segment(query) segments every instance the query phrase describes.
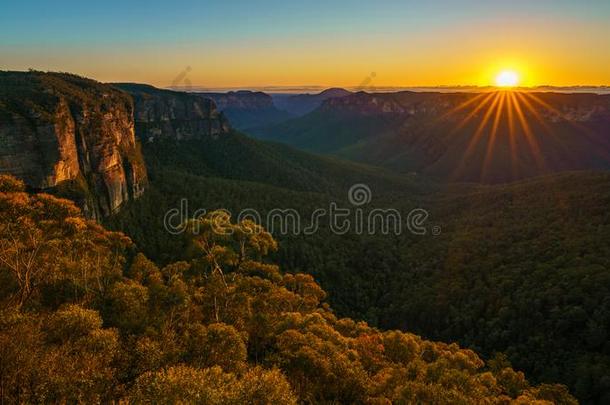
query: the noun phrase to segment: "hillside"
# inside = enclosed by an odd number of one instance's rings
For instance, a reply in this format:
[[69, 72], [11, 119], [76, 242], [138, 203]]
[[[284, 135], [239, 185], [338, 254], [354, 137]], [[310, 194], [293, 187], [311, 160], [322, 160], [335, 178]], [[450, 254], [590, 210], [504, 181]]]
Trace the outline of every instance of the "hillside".
[[249, 131], [260, 138], [279, 141], [308, 151], [331, 154], [366, 163], [382, 166], [403, 172], [414, 172], [445, 180], [490, 183], [505, 182], [569, 170], [610, 169], [610, 136], [607, 129], [610, 124], [610, 99], [609, 95], [509, 92], [481, 93], [418, 93], [408, 92], [371, 94], [360, 92], [347, 97], [328, 100], [313, 113], [274, 126], [260, 127]]
[[[608, 229], [609, 175], [582, 172], [542, 178], [506, 186], [441, 185], [419, 180], [417, 176], [404, 178], [348, 164], [328, 165], [329, 161], [271, 144], [262, 143], [237, 135], [226, 136], [211, 144], [145, 145], [144, 150], [150, 166], [151, 192], [111, 220], [112, 228], [125, 230], [152, 258], [162, 263], [184, 258], [185, 237], [169, 235], [163, 225], [163, 215], [170, 209], [180, 207], [180, 198], [188, 198], [188, 210], [224, 208], [236, 215], [246, 208], [257, 210], [263, 219], [275, 208], [294, 208], [308, 224], [315, 209], [328, 207], [333, 201], [343, 208], [352, 206], [346, 198], [352, 179], [370, 185], [373, 200], [363, 209], [395, 208], [405, 215], [415, 207], [425, 208], [431, 215], [425, 223], [428, 235], [402, 235], [332, 233], [327, 218], [322, 218], [319, 231], [312, 235], [276, 233], [281, 249], [275, 257], [285, 270], [312, 274], [330, 294], [329, 301], [340, 315], [364, 319], [380, 327], [412, 329], [434, 339], [457, 340], [490, 356], [497, 352], [505, 352], [511, 361], [538, 381], [567, 383], [585, 403], [602, 403], [608, 390], [603, 381], [609, 370], [604, 326], [610, 313], [605, 300], [608, 295], [606, 268]], [[440, 226], [440, 236], [430, 233], [432, 226]]]
[[[78, 218], [77, 209], [53, 197], [24, 195], [22, 183], [4, 177], [0, 302], [11, 311], [0, 326], [7, 358], [23, 351], [35, 353], [26, 362], [46, 364], [44, 371], [34, 371], [25, 362], [19, 372], [27, 379], [8, 395], [24, 395], [32, 401], [69, 401], [76, 395], [85, 395], [73, 379], [89, 366], [99, 385], [86, 391], [92, 401], [125, 398], [141, 400], [165, 394], [146, 387], [193, 380], [201, 382], [213, 377], [244, 387], [221, 395], [256, 395], [248, 387], [250, 379], [267, 378], [281, 387], [280, 398], [341, 402], [395, 400], [427, 402], [432, 397], [451, 402], [480, 402], [487, 398], [538, 398], [571, 403], [563, 389], [545, 385], [533, 389], [509, 362], [536, 383], [564, 383], [585, 403], [607, 403], [610, 350], [606, 326], [610, 321], [608, 266], [610, 174], [584, 171], [549, 175], [505, 185], [488, 186], [460, 183], [439, 183], [417, 174], [403, 175], [376, 167], [298, 151], [282, 144], [259, 141], [233, 131], [214, 103], [199, 96], [133, 84], [120, 84], [124, 91], [69, 75], [42, 75], [49, 83], [34, 89], [22, 82], [20, 88], [42, 95], [35, 104], [40, 117], [52, 116], [57, 91], [71, 103], [70, 115], [83, 106], [95, 112], [112, 111], [99, 119], [94, 135], [111, 123], [120, 135], [113, 109], [131, 108], [136, 135], [140, 139], [150, 181], [145, 194], [126, 203], [105, 222], [109, 228], [126, 232], [155, 264], [143, 258], [125, 238]], [[382, 333], [361, 323], [341, 338], [343, 321], [333, 318], [314, 279], [329, 293], [328, 303], [341, 315], [363, 320], [376, 327], [414, 331], [426, 338], [459, 343], [489, 359], [487, 370], [477, 357], [467, 369], [459, 389], [448, 375], [438, 387], [426, 366], [417, 362], [406, 369], [428, 375], [412, 385], [387, 355], [385, 343], [375, 345], [377, 353], [365, 342], [383, 341]], [[438, 100], [428, 93], [387, 95], [376, 99], [360, 93], [328, 102], [312, 115], [331, 113], [338, 128], [350, 117], [366, 141], [368, 128], [386, 125], [390, 132], [407, 114], [424, 119], [439, 115]], [[178, 226], [196, 212], [209, 214], [198, 226], [215, 225], [219, 208], [231, 211], [234, 220], [247, 211], [271, 231], [251, 240], [211, 239]], [[599, 142], [593, 127], [606, 125], [605, 99], [565, 98], [544, 122], [577, 123], [590, 129], [588, 141]], [[271, 263], [276, 263], [303, 282], [294, 291], [304, 303], [279, 298], [277, 311], [266, 314], [281, 326], [250, 316], [283, 295], [288, 281]], [[97, 336], [105, 336], [114, 353], [141, 353], [133, 358], [107, 353], [80, 363], [70, 344], [96, 344]], [[283, 328], [294, 321], [285, 309], [292, 308], [312, 322], [319, 315], [328, 323], [300, 330], [305, 336], [305, 346], [276, 346], [301, 338]], [[202, 349], [217, 332], [230, 336], [225, 350], [245, 347], [229, 365]], [[376, 209], [398, 211], [402, 232], [384, 232], [384, 224], [373, 221], [357, 228]], [[90, 327], [76, 337], [55, 329], [71, 317], [86, 318]], [[328, 357], [307, 357], [313, 366], [328, 370], [322, 382], [295, 365], [317, 350]], [[55, 383], [58, 352], [75, 356], [64, 383]], [[284, 230], [269, 216], [278, 212], [299, 217]], [[439, 354], [429, 355], [428, 344], [413, 336], [423, 347], [415, 350], [424, 362], [437, 361]], [[229, 309], [230, 303], [250, 301], [253, 311], [241, 315]], [[349, 228], [342, 228], [330, 212], [347, 209]], [[253, 224], [229, 224], [222, 213], [226, 225], [245, 238]], [[342, 364], [346, 346], [363, 356]], [[438, 349], [475, 359], [453, 345]], [[12, 341], [25, 330], [31, 331], [34, 340]], [[428, 218], [411, 218], [412, 209], [423, 209]], [[37, 262], [20, 260], [24, 252], [33, 252]], [[194, 335], [205, 340], [182, 347]], [[321, 346], [307, 347], [314, 335]], [[341, 369], [325, 367], [318, 362], [341, 365]], [[330, 357], [327, 338], [336, 344]], [[87, 99], [108, 90], [108, 97]], [[167, 214], [176, 211], [168, 228]], [[477, 385], [486, 377], [485, 391]], [[443, 368], [455, 360], [442, 359]], [[350, 194], [356, 184], [360, 194]]]
[[[23, 184], [12, 177], [0, 176], [0, 246], [44, 231], [54, 237], [37, 245], [35, 256], [22, 251], [2, 252], [0, 302], [0, 369], [0, 401], [9, 403], [72, 402], [172, 403], [183, 402], [214, 404], [271, 403], [385, 403], [389, 402], [492, 403], [550, 401], [559, 404], [576, 404], [563, 385], [530, 385], [522, 373], [514, 371], [502, 356], [486, 363], [473, 352], [453, 344], [430, 342], [410, 333], [379, 331], [362, 322], [335, 316], [323, 302], [325, 293], [309, 275], [284, 273], [263, 258], [278, 247], [271, 235], [255, 226], [252, 222], [232, 223], [207, 216], [190, 225], [204, 230], [188, 236], [194, 260], [158, 267], [141, 254], [134, 255], [134, 248], [129, 239], [83, 219], [73, 203], [42, 194], [27, 195]], [[234, 237], [221, 237], [209, 227], [219, 220], [235, 231]], [[41, 271], [4, 265], [6, 260], [20, 262], [27, 256]], [[27, 221], [28, 227], [18, 226], [17, 217]], [[26, 283], [20, 277], [28, 274]]]
[[191, 174], [237, 180], [251, 181], [298, 191], [315, 192], [322, 192], [333, 195], [345, 193], [343, 189], [359, 182], [369, 183], [385, 190], [399, 189], [408, 192], [420, 193], [434, 183], [412, 176], [397, 175], [391, 171], [329, 157], [318, 156], [296, 150], [278, 143], [261, 142], [234, 131], [217, 138], [205, 137], [200, 140], [177, 142], [173, 139], [143, 144], [148, 166], [162, 165], [185, 171]]

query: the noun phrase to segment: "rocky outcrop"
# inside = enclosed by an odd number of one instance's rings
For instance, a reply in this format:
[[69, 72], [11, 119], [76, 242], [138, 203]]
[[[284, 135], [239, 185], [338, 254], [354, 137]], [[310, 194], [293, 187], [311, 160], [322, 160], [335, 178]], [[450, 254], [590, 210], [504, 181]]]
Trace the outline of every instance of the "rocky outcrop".
[[118, 83], [113, 85], [127, 92], [133, 97], [135, 108], [134, 116], [136, 128], [136, 133], [143, 141], [150, 142], [162, 138], [172, 138], [177, 140], [190, 139], [199, 139], [210, 136], [214, 137], [230, 132], [229, 121], [217, 110], [216, 106], [212, 100], [197, 96], [189, 93], [158, 89], [148, 85], [128, 83]]
[[99, 219], [115, 212], [127, 201], [141, 195], [147, 183], [146, 168], [134, 134], [133, 103], [128, 95], [107, 85], [69, 74], [30, 72], [0, 72], [0, 172], [12, 174], [24, 180], [30, 188], [60, 193], [73, 198], [83, 209], [86, 216]]

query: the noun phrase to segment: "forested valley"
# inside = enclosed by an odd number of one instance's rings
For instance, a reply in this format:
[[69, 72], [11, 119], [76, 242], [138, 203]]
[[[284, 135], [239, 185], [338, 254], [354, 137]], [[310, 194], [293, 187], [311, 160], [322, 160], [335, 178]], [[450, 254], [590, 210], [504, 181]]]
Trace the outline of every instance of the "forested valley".
[[[333, 234], [324, 223], [314, 235], [277, 235], [280, 250], [271, 256], [285, 271], [310, 273], [329, 294], [328, 300], [339, 315], [362, 319], [380, 328], [413, 331], [427, 338], [459, 342], [490, 359], [500, 353], [536, 382], [564, 382], [583, 402], [604, 402], [610, 392], [607, 379], [610, 363], [607, 328], [610, 323], [609, 276], [610, 223], [607, 208], [610, 203], [610, 176], [604, 173], [578, 172], [553, 175], [506, 185], [489, 186], [440, 184], [414, 176], [397, 176], [390, 172], [298, 152], [279, 145], [261, 143], [235, 133], [214, 141], [144, 144], [152, 187], [148, 194], [109, 221], [111, 228], [124, 230], [159, 265], [191, 258], [184, 235], [170, 236], [163, 226], [163, 212], [180, 206], [180, 198], [188, 198], [190, 213], [199, 208], [224, 209], [234, 213], [253, 207], [264, 215], [274, 208], [295, 208], [306, 220], [317, 207], [326, 207], [333, 201], [348, 208], [347, 190], [356, 181], [365, 182], [372, 190], [372, 200], [368, 207], [394, 208], [405, 214], [417, 207], [428, 210], [427, 235]], [[439, 236], [431, 233], [434, 226], [441, 228]]]
[[[95, 402], [240, 404], [245, 403], [294, 404], [298, 402], [357, 403], [541, 403], [545, 401], [561, 404], [577, 403], [562, 385], [530, 385], [522, 373], [513, 370], [505, 356], [499, 355], [486, 362], [472, 351], [454, 344], [436, 343], [409, 333], [377, 330], [363, 322], [336, 316], [325, 302], [326, 294], [309, 274], [284, 272], [265, 257], [279, 248], [272, 236], [253, 222], [232, 223], [222, 212], [213, 212], [188, 224], [188, 249], [193, 259], [156, 266], [123, 234], [109, 231], [83, 216], [74, 203], [46, 194], [27, 193], [22, 182], [10, 176], [0, 176], [0, 258], [2, 265], [0, 336], [0, 401], [6, 403], [91, 403]], [[215, 232], [214, 223], [232, 231], [224, 235]]]

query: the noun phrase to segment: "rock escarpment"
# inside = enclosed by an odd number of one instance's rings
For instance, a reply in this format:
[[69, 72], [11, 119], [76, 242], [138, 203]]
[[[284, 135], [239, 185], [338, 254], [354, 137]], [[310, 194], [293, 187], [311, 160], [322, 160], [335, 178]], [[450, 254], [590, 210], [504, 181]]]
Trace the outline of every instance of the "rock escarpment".
[[119, 83], [113, 85], [127, 92], [133, 97], [135, 107], [134, 116], [136, 128], [136, 134], [144, 141], [149, 142], [162, 138], [172, 138], [177, 140], [198, 139], [210, 136], [215, 137], [230, 131], [230, 126], [224, 115], [217, 110], [216, 106], [212, 100], [187, 93], [159, 89], [149, 85], [126, 83]]
[[73, 199], [82, 207], [86, 216], [99, 219], [115, 212], [127, 201], [141, 195], [147, 182], [146, 169], [134, 132], [133, 103], [128, 95], [110, 86], [69, 74], [32, 72], [0, 72], [0, 173], [12, 174], [24, 180], [28, 186], [34, 189], [48, 190]]

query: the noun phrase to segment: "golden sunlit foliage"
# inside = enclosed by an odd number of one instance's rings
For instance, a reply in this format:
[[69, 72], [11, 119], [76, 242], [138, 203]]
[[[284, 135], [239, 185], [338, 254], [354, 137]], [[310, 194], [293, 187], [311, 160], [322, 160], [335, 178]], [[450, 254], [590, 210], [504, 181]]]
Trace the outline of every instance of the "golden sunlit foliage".
[[[337, 318], [322, 301], [325, 295], [310, 275], [282, 274], [276, 266], [263, 262], [265, 255], [277, 246], [270, 234], [249, 222], [233, 223], [222, 213], [214, 212], [190, 224], [190, 242], [196, 259], [159, 268], [140, 254], [132, 255], [126, 239], [82, 219], [71, 203], [40, 194], [29, 195], [11, 178], [0, 177], [2, 260], [0, 274], [5, 283], [0, 296], [0, 402], [64, 402], [191, 403], [214, 404], [268, 403], [291, 404], [298, 402], [333, 403], [546, 403], [576, 403], [562, 386], [530, 386], [523, 375], [501, 359], [486, 365], [473, 351], [461, 349], [458, 345], [430, 342], [415, 335], [394, 331], [382, 332], [362, 322]], [[219, 216], [221, 225], [233, 229], [231, 236], [210, 231], [210, 226]], [[37, 271], [14, 265], [35, 261]], [[18, 278], [31, 274], [30, 282], [20, 282]]]
[[[516, 368], [524, 371], [530, 381], [567, 384], [582, 401], [603, 402], [609, 390], [605, 382], [609, 364], [606, 350], [608, 315], [608, 282], [610, 219], [610, 176], [606, 173], [564, 173], [505, 185], [483, 186], [460, 184], [434, 193], [435, 183], [417, 184], [417, 177], [399, 184], [383, 171], [376, 179], [359, 170], [356, 175], [373, 189], [372, 207], [394, 207], [404, 214], [419, 205], [430, 211], [430, 225], [442, 225], [442, 234], [425, 236], [335, 235], [324, 224], [316, 234], [307, 236], [276, 235], [280, 248], [270, 255], [283, 271], [311, 273], [328, 294], [327, 300], [338, 315], [367, 320], [371, 325], [414, 332], [429, 339], [458, 343], [489, 359], [498, 351], [505, 353]], [[282, 159], [266, 144], [235, 135], [228, 135], [213, 142], [146, 145], [153, 181], [148, 193], [123, 210], [111, 224], [137, 240], [138, 247], [159, 264], [191, 259], [183, 237], [169, 237], [160, 219], [167, 210], [180, 206], [182, 196], [189, 195], [189, 209], [223, 207], [235, 213], [248, 206], [264, 215], [275, 207], [294, 207], [305, 219], [317, 208], [344, 199], [355, 170], [347, 171], [345, 161], [331, 167], [312, 155], [307, 157], [292, 150]], [[507, 124], [508, 114], [503, 114], [493, 151], [494, 160], [509, 149]], [[257, 262], [251, 267], [242, 262], [241, 272], [275, 281], [279, 277], [269, 262], [263, 269]], [[477, 98], [450, 121], [451, 127], [480, 102], [495, 93], [457, 96], [464, 102]], [[517, 133], [519, 155], [530, 150], [523, 133]], [[467, 132], [474, 133], [484, 114], [482, 110]], [[556, 96], [536, 96], [557, 106]], [[483, 158], [470, 161], [479, 173]], [[284, 175], [297, 173], [296, 165], [303, 167], [292, 181]], [[482, 140], [480, 153], [486, 153], [488, 143]], [[589, 96], [575, 99], [589, 106]], [[527, 117], [532, 126], [536, 121], [533, 116]], [[566, 133], [554, 133], [565, 140]], [[280, 166], [266, 167], [270, 161]], [[493, 113], [487, 128], [495, 121]], [[260, 173], [271, 173], [264, 180]], [[332, 190], [321, 188], [332, 183]], [[309, 187], [310, 193], [297, 192]], [[514, 117], [517, 132], [521, 128]]]

